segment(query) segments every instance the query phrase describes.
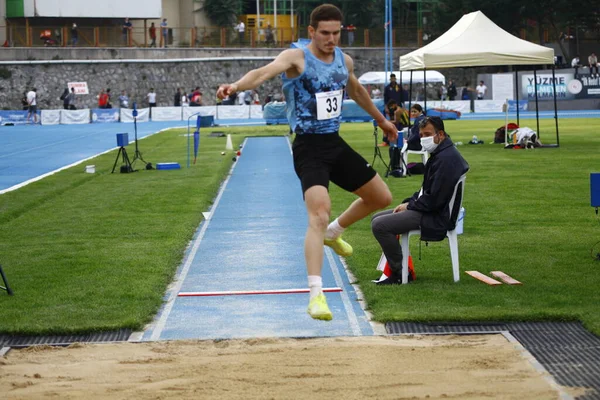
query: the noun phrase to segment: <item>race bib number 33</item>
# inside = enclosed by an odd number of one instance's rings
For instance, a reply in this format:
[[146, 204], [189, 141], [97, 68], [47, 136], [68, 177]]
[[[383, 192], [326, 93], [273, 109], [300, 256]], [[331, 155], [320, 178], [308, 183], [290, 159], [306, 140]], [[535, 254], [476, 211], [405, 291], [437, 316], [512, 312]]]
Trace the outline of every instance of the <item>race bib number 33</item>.
[[317, 110], [317, 120], [325, 120], [334, 118], [338, 117], [341, 113], [343, 94], [343, 90], [334, 91], [319, 93], [316, 94]]

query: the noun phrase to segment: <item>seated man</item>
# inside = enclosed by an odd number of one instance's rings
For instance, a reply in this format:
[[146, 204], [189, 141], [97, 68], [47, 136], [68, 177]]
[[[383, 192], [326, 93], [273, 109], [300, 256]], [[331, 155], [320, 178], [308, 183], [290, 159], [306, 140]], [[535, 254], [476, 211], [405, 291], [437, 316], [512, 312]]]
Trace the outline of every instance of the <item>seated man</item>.
[[397, 236], [415, 229], [421, 229], [421, 240], [430, 241], [439, 241], [444, 239], [448, 230], [452, 229], [449, 212], [449, 203], [452, 197], [454, 188], [461, 176], [467, 172], [470, 167], [455, 147], [444, 129], [444, 122], [438, 117], [425, 117], [420, 123], [421, 146], [430, 153], [430, 157], [425, 167], [424, 177], [421, 190], [392, 210], [387, 210], [374, 215], [371, 222], [373, 234], [381, 246], [393, 273], [387, 279], [377, 282], [378, 285], [400, 284], [402, 273], [402, 251]]
[[[408, 113], [405, 108], [400, 105], [394, 100], [389, 100], [385, 107], [385, 113], [388, 118], [396, 127], [400, 131], [409, 126], [409, 120]], [[385, 145], [389, 145], [388, 139], [384, 135], [383, 140]]]

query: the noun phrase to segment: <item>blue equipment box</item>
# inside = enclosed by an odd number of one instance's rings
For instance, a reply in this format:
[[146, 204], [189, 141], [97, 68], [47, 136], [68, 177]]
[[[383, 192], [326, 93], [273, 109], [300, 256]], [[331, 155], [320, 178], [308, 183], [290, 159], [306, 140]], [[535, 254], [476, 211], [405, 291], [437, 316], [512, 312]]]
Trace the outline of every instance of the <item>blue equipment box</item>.
[[200, 127], [210, 127], [214, 126], [214, 116], [201, 116], [200, 119]]
[[600, 207], [600, 173], [591, 173], [590, 176], [590, 184], [591, 202], [591, 206], [594, 207]]
[[156, 169], [159, 170], [169, 170], [180, 169], [180, 164], [176, 162], [170, 162], [168, 163], [157, 163], [156, 165]]
[[117, 142], [117, 146], [122, 147], [123, 147], [127, 146], [129, 142], [128, 137], [128, 133], [118, 133], [117, 135], [116, 133]]

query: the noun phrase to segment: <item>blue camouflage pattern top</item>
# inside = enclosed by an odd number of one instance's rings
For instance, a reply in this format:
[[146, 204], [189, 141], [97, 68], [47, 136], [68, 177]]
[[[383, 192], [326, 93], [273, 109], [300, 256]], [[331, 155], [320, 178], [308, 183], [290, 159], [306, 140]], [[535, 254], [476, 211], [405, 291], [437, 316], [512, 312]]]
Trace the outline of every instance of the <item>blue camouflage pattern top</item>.
[[317, 120], [317, 105], [316, 94], [320, 93], [340, 90], [344, 91], [348, 81], [348, 73], [343, 52], [336, 46], [332, 63], [326, 63], [315, 57], [307, 47], [303, 47], [305, 64], [303, 73], [296, 78], [287, 78], [284, 72], [282, 76], [283, 90], [287, 104], [287, 118], [293, 132], [297, 134], [332, 134], [338, 132], [341, 120], [341, 111], [338, 117], [321, 120]]

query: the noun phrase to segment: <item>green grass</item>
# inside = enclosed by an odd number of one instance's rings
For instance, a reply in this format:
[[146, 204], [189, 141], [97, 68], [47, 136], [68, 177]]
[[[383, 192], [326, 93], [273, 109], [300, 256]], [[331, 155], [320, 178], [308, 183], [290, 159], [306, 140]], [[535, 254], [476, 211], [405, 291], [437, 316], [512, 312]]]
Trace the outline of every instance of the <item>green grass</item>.
[[[376, 287], [369, 282], [380, 274], [374, 269], [382, 251], [371, 234], [368, 218], [349, 228], [344, 237], [354, 245], [355, 254], [347, 260], [377, 321], [463, 321], [580, 320], [595, 333], [600, 335], [600, 263], [590, 257], [590, 247], [600, 240], [600, 223], [589, 204], [589, 172], [600, 171], [596, 152], [600, 145], [600, 119], [561, 120], [561, 147], [557, 149], [503, 150], [501, 145], [488, 145], [501, 121], [450, 121], [445, 124], [454, 141], [467, 142], [474, 133], [487, 141], [485, 145], [465, 145], [458, 148], [471, 166], [465, 186], [465, 234], [459, 238], [461, 271], [473, 269], [485, 272], [500, 269], [525, 283], [521, 286], [489, 287], [462, 273], [460, 283], [454, 284], [447, 241], [421, 245], [422, 257], [419, 261], [419, 240], [414, 236], [410, 244], [418, 277], [416, 283], [401, 287]], [[141, 329], [160, 308], [165, 290], [182, 259], [184, 251], [231, 165], [231, 156], [221, 157], [225, 138], [208, 138], [204, 131], [198, 166], [175, 171], [142, 171], [131, 174], [109, 174], [117, 152], [95, 158], [96, 175], [85, 174], [82, 164], [0, 197], [0, 259], [16, 296], [0, 295], [0, 333], [38, 334], [83, 332], [124, 328]], [[173, 130], [140, 141], [145, 159], [153, 161], [176, 161], [185, 166], [185, 132]], [[342, 132], [347, 141], [371, 162], [374, 151], [371, 124], [344, 124]], [[420, 188], [422, 175], [403, 179], [387, 178], [396, 203]], [[286, 126], [219, 129], [233, 134], [236, 147], [246, 135], [286, 134]], [[336, 216], [353, 200], [354, 196], [332, 186], [332, 216]], [[552, 136], [553, 120], [542, 120], [542, 141]], [[522, 125], [536, 126], [534, 121], [522, 121]], [[383, 166], [377, 161], [375, 165], [382, 174]]]

